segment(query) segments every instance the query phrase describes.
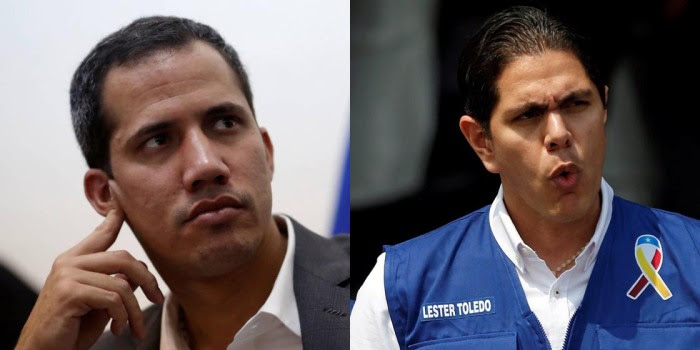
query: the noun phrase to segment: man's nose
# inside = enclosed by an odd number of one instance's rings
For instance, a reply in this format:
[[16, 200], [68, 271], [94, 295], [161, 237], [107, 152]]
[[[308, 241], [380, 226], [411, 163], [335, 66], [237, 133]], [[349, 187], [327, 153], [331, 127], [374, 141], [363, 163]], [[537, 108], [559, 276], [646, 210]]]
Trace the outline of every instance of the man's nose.
[[195, 192], [209, 185], [216, 184], [223, 185], [228, 182], [230, 175], [230, 171], [228, 167], [224, 162], [215, 145], [202, 133], [198, 131], [192, 131], [184, 140], [182, 146], [183, 168], [183, 182], [186, 189], [191, 192]]
[[572, 135], [565, 122], [561, 114], [557, 111], [551, 111], [546, 113], [546, 119], [544, 143], [547, 151], [552, 152], [564, 148], [571, 147]]

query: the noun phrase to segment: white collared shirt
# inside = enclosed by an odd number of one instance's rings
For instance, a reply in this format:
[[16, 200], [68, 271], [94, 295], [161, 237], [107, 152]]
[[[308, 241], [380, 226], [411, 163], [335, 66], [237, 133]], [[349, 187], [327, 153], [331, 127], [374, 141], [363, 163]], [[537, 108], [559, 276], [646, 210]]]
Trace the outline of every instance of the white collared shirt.
[[[284, 259], [269, 296], [259, 311], [235, 334], [233, 342], [228, 345], [227, 350], [249, 349], [254, 350], [272, 349], [291, 350], [301, 350], [302, 346], [299, 316], [293, 288], [293, 270], [295, 250], [295, 235], [294, 228], [290, 219], [283, 215], [278, 215], [283, 218], [287, 227], [287, 247]], [[161, 331], [160, 350], [190, 350], [186, 335], [180, 327], [180, 320], [179, 303], [174, 295], [169, 294], [164, 304], [161, 325]]]
[[[561, 349], [565, 340], [568, 323], [581, 302], [599, 250], [611, 218], [614, 193], [605, 180], [601, 179], [602, 206], [599, 218], [593, 236], [582, 252], [575, 260], [575, 265], [557, 278], [531, 248], [524, 244], [505, 207], [501, 186], [489, 212], [490, 227], [499, 246], [515, 266], [529, 306], [540, 322], [553, 349]], [[383, 253], [377, 258], [377, 263], [358, 292], [357, 299], [351, 314], [351, 350], [400, 349], [390, 317], [384, 287], [384, 266], [385, 254]]]

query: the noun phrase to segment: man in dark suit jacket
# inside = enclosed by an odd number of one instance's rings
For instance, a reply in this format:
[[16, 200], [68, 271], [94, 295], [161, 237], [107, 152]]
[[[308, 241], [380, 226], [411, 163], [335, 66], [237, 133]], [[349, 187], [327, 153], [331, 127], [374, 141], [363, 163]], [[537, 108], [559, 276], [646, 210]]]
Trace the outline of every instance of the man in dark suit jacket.
[[[90, 169], [85, 173], [84, 186], [87, 199], [105, 221], [80, 243], [58, 256], [19, 339], [18, 349], [86, 349], [96, 343], [108, 321], [116, 338], [107, 336], [99, 342], [99, 348], [213, 348], [344, 349], [349, 347], [349, 240], [342, 237], [331, 240], [318, 236], [287, 217], [271, 214], [271, 183], [274, 167], [273, 148], [269, 133], [257, 125], [248, 78], [235, 50], [210, 27], [187, 19], [171, 17], [151, 17], [139, 19], [102, 40], [79, 65], [70, 88], [71, 108], [75, 132]], [[116, 238], [123, 222], [127, 222], [172, 293], [166, 299], [146, 266], [124, 251], [107, 251]], [[142, 313], [132, 291], [139, 287], [157, 305]]]
[[[312, 232], [292, 219], [296, 236], [296, 250], [294, 265], [294, 289], [301, 326], [303, 349], [338, 349], [347, 348], [349, 340], [348, 318], [349, 280], [349, 254], [350, 244], [348, 235], [335, 236], [331, 241]], [[160, 349], [160, 339], [162, 319], [162, 306], [157, 304], [144, 311], [144, 317], [149, 336], [143, 341], [138, 343], [128, 332], [119, 336], [104, 335], [93, 348], [94, 350], [105, 349]]]

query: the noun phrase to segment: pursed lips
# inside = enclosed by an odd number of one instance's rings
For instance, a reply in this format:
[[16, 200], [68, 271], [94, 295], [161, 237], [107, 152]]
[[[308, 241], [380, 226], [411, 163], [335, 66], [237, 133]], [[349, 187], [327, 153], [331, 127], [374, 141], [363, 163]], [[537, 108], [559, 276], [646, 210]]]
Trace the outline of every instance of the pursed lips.
[[576, 174], [580, 172], [581, 170], [579, 166], [572, 162], [567, 162], [558, 166], [550, 173], [549, 178], [549, 179], [553, 179], [559, 176], [565, 176], [569, 174]]
[[561, 164], [553, 169], [549, 176], [549, 180], [554, 186], [560, 190], [568, 192], [574, 190], [577, 186], [579, 182], [579, 173], [581, 172], [581, 168], [572, 162], [567, 162], [562, 164]]

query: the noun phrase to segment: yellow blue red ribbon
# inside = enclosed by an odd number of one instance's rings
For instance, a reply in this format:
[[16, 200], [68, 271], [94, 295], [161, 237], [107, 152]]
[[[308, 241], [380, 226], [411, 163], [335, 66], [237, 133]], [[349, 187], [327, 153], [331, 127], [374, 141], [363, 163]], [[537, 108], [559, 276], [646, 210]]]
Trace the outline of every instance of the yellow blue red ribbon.
[[663, 253], [660, 242], [655, 236], [647, 234], [638, 237], [635, 246], [635, 258], [642, 273], [627, 293], [628, 298], [635, 299], [645, 290], [650, 283], [664, 301], [672, 297], [672, 293], [658, 272], [661, 266], [663, 258]]

